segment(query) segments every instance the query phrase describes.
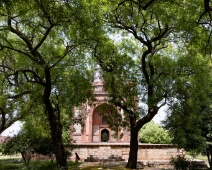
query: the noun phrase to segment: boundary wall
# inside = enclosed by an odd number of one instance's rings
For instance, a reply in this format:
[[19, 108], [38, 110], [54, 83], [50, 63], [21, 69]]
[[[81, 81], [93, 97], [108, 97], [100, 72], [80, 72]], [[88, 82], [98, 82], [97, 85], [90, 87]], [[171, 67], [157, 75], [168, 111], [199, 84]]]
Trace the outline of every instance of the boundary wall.
[[[68, 158], [73, 161], [77, 158], [76, 157], [75, 153], [77, 153], [80, 158], [80, 161], [84, 162], [85, 161], [89, 162], [89, 159], [97, 161], [106, 160], [112, 157], [112, 158], [116, 158], [123, 161], [127, 161], [128, 159], [130, 147], [129, 149], [129, 143], [106, 143], [100, 142], [102, 143], [89, 143], [75, 144], [77, 147], [71, 152], [73, 153], [71, 157]], [[147, 162], [153, 161], [156, 162], [160, 162], [160, 161], [164, 162], [168, 162], [170, 161], [172, 157], [176, 157], [177, 155], [181, 154], [178, 149], [174, 145], [164, 144], [147, 144], [141, 143], [143, 144], [139, 144], [138, 151], [138, 161]]]

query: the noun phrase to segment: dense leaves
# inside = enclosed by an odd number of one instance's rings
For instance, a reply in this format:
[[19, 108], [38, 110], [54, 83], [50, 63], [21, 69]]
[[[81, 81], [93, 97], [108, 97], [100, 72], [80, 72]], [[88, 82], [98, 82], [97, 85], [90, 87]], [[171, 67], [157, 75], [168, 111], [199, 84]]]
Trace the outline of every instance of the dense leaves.
[[[18, 0], [2, 0], [0, 12], [0, 77], [1, 81], [0, 88], [0, 133], [17, 120], [25, 118], [28, 113], [36, 113], [38, 108], [43, 114], [43, 119], [48, 121], [49, 131], [59, 167], [67, 169], [66, 156], [64, 149], [62, 136], [69, 136], [67, 133], [62, 135], [63, 130], [68, 128], [69, 123], [67, 120], [72, 118], [72, 108], [92, 99], [92, 72], [87, 69], [99, 64], [103, 72], [104, 86], [109, 95], [108, 102], [118, 108], [123, 115], [118, 117], [119, 123], [110, 126], [120, 128], [120, 127], [129, 128], [131, 133], [130, 152], [127, 167], [132, 169], [136, 168], [139, 130], [155, 116], [163, 105], [168, 105], [168, 115], [167, 126], [174, 136], [174, 140], [181, 146], [198, 150], [204, 140], [210, 141], [210, 121], [211, 117], [206, 114], [211, 105], [211, 98], [206, 91], [211, 91], [211, 12], [211, 4], [209, 0], [195, 0], [179, 1], [155, 0], [131, 1], [125, 0], [111, 1], [103, 0], [99, 1], [93, 0], [89, 2], [85, 0], [77, 1], [57, 0], [53, 1], [27, 0], [23, 2]], [[111, 123], [118, 114], [114, 111], [111, 118]], [[189, 136], [186, 140], [184, 135]], [[207, 125], [203, 126], [204, 121]], [[192, 144], [193, 139], [196, 143]]]
[[[86, 6], [86, 1], [50, 1], [48, 0], [44, 2], [39, 0], [33, 1], [29, 0], [22, 2], [10, 0], [9, 3], [3, 3], [0, 14], [1, 25], [0, 26], [0, 44], [1, 62], [0, 66], [1, 78], [4, 80], [1, 95], [6, 99], [2, 106], [2, 122], [5, 114], [7, 114], [5, 119], [11, 118], [14, 123], [18, 119], [22, 119], [25, 112], [21, 106], [16, 107], [17, 111], [18, 116], [16, 120], [13, 119], [14, 110], [3, 111], [11, 106], [11, 100], [5, 97], [8, 93], [18, 95], [20, 101], [14, 100], [15, 106], [17, 106], [18, 101], [26, 107], [26, 113], [35, 112], [36, 105], [40, 107], [49, 123], [51, 138], [52, 143], [54, 147], [57, 162], [59, 167], [67, 168], [66, 155], [63, 144], [62, 137], [63, 126], [61, 122], [61, 110], [71, 116], [72, 112], [72, 108], [89, 99], [92, 93], [91, 78], [90, 74], [87, 70], [87, 66], [85, 60], [89, 54], [89, 50], [86, 45], [89, 43], [89, 38], [93, 36], [94, 22], [98, 18], [95, 12], [90, 14], [91, 9]], [[5, 127], [10, 126], [9, 121], [3, 122]], [[96, 31], [100, 22], [97, 22], [95, 28]], [[83, 15], [85, 13], [88, 15]]]
[[[169, 108], [167, 111], [167, 118], [164, 122], [165, 126], [170, 132], [173, 137], [173, 142], [177, 144], [179, 148], [183, 148], [196, 154], [204, 152], [210, 155], [212, 154], [207, 151], [211, 147], [207, 144], [211, 141], [210, 135], [211, 131], [210, 127], [211, 121], [211, 72], [211, 62], [207, 58], [205, 59], [199, 55], [193, 56], [193, 61], [187, 60], [186, 66], [185, 63], [186, 55], [179, 58], [178, 63], [182, 63], [178, 69], [184, 70], [176, 80], [174, 85], [175, 89], [175, 97], [168, 102]], [[189, 58], [191, 53], [187, 55]], [[196, 51], [193, 48], [192, 51]]]
[[[197, 123], [199, 119], [197, 115], [199, 109], [208, 99], [205, 95], [211, 81], [206, 77], [211, 77], [210, 72], [210, 60], [207, 58], [210, 44], [210, 33], [206, 27], [199, 27], [198, 23], [199, 17], [204, 10], [204, 2], [199, 0], [195, 1], [151, 1], [111, 1], [110, 11], [106, 14], [106, 21], [111, 29], [109, 30], [112, 35], [122, 35], [117, 44], [118, 49], [108, 51], [114, 56], [110, 58], [103, 55], [99, 61], [98, 51], [102, 52], [102, 48], [97, 46], [95, 53], [100, 65], [104, 72], [105, 88], [109, 93], [109, 102], [110, 102], [124, 110], [125, 115], [129, 120], [129, 126], [131, 134], [130, 151], [127, 168], [136, 168], [137, 153], [138, 145], [137, 139], [139, 130], [154, 117], [162, 106], [166, 105], [170, 106], [170, 112], [175, 105], [178, 108], [180, 101], [185, 101], [187, 115], [191, 114], [192, 117], [187, 124]], [[198, 102], [192, 102], [179, 95], [185, 93], [186, 88], [191, 85], [190, 93], [192, 93], [192, 97]], [[179, 118], [177, 122], [184, 120], [182, 115], [178, 114]], [[191, 130], [200, 134], [199, 128]], [[195, 111], [194, 115], [191, 111]], [[197, 136], [193, 133], [193, 137]]]
[[150, 121], [150, 122], [146, 124], [140, 129], [139, 140], [139, 141], [143, 143], [160, 144], [170, 144], [172, 139], [171, 138], [168, 131], [164, 129], [161, 125], [154, 123], [154, 121]]

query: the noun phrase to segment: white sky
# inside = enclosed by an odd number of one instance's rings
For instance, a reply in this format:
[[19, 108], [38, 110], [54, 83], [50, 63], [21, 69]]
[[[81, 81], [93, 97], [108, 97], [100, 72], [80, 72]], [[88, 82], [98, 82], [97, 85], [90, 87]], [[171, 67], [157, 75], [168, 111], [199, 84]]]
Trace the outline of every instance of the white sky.
[[21, 122], [18, 121], [13, 124], [11, 125], [13, 126], [11, 126], [0, 134], [2, 136], [13, 136], [19, 132], [21, 128], [21, 124], [22, 126]]
[[161, 108], [160, 109], [158, 113], [153, 119], [154, 122], [160, 124], [162, 120], [163, 121], [164, 120], [166, 115], [165, 111], [166, 107], [164, 106]]

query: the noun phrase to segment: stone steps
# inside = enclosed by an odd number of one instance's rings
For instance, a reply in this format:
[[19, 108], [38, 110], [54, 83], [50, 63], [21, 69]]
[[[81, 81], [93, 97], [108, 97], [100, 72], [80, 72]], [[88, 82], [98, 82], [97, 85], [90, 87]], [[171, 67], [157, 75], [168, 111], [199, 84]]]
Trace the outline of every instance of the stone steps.
[[86, 162], [114, 162], [125, 161], [125, 160], [121, 158], [123, 157], [111, 155], [106, 158], [106, 157], [104, 154], [104, 158], [91, 155], [88, 157], [86, 157], [88, 158], [83, 161]]

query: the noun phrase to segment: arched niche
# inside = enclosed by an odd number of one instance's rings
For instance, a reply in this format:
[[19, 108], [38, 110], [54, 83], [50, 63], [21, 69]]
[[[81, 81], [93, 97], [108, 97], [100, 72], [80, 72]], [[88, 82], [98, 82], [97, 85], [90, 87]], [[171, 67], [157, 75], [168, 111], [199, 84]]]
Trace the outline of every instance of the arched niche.
[[109, 140], [109, 131], [107, 129], [103, 129], [101, 132], [101, 142], [108, 142]]
[[[98, 106], [93, 110], [92, 121], [92, 141], [95, 142], [108, 141], [109, 139], [113, 139], [109, 136], [112, 135], [108, 132], [110, 132], [109, 125], [110, 124], [109, 121], [110, 121], [109, 116], [110, 114], [117, 113], [117, 110], [112, 105], [105, 103], [102, 104]], [[107, 138], [108, 140], [104, 139]], [[101, 130], [103, 129], [104, 131]]]
[[113, 107], [113, 106], [106, 103], [104, 103], [98, 106], [94, 109], [92, 119], [93, 119], [92, 123], [93, 121], [93, 125], [97, 125], [108, 124], [108, 115], [114, 113], [118, 111]]

